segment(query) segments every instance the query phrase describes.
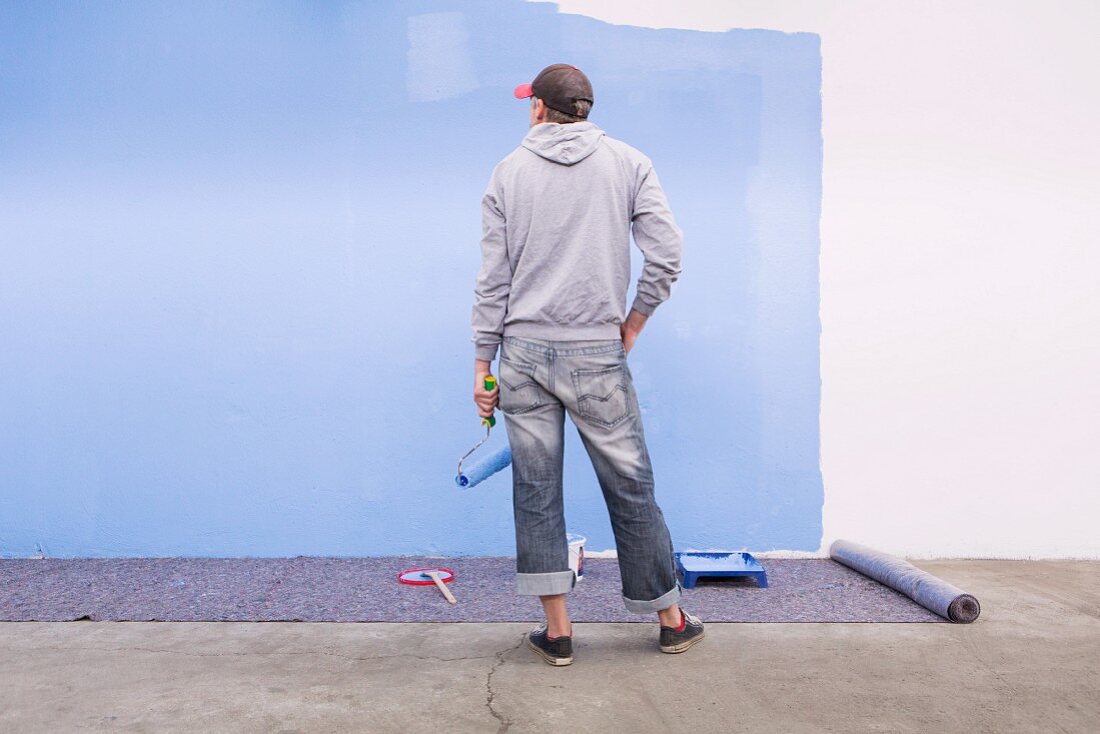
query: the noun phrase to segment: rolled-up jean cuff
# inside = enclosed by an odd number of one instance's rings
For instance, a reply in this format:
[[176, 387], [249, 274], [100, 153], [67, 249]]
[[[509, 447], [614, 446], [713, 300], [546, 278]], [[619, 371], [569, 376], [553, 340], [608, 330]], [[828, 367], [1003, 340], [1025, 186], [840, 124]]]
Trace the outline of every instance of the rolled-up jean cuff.
[[575, 586], [575, 574], [573, 570], [544, 573], [517, 573], [517, 593], [521, 595], [554, 595], [568, 593]]
[[668, 608], [679, 601], [682, 595], [681, 585], [677, 582], [676, 586], [668, 592], [653, 600], [649, 601], [645, 601], [633, 600], [623, 596], [623, 598], [627, 611], [639, 614], [655, 612]]

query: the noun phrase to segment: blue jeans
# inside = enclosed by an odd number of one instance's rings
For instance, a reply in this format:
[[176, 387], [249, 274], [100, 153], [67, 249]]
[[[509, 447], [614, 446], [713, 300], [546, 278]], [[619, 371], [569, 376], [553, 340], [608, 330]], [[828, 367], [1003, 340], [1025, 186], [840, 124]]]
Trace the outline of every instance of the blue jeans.
[[661, 511], [654, 498], [654, 481], [637, 400], [622, 340], [551, 341], [504, 336], [498, 370], [500, 387], [499, 406], [504, 415], [513, 458], [513, 494], [517, 555], [517, 589], [520, 594], [549, 595], [568, 593], [576, 583], [569, 566], [562, 490], [565, 411], [569, 412], [593, 465], [605, 500], [615, 537], [625, 606], [629, 612], [648, 613], [667, 608], [680, 600], [682, 590], [677, 575], [670, 534]]

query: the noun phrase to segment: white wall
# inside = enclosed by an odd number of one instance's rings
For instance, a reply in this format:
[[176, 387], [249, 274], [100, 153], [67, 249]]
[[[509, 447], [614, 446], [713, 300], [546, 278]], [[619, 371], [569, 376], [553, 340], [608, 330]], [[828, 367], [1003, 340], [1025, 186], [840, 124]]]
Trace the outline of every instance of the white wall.
[[621, 24], [719, 31], [737, 27], [816, 32], [822, 40], [824, 162], [821, 271], [822, 359], [822, 466], [825, 488], [823, 555], [835, 538], [846, 538], [909, 557], [1100, 557], [1100, 401], [1100, 288], [1096, 288], [1100, 226], [1100, 45], [1100, 3], [814, 1], [798, 2], [563, 0], [558, 9]]

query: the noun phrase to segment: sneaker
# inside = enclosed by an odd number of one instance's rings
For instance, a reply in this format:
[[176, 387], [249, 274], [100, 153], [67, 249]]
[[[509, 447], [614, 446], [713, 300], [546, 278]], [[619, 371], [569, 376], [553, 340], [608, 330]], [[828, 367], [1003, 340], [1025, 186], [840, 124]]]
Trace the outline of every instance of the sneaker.
[[562, 636], [555, 638], [549, 638], [547, 634], [547, 624], [543, 623], [527, 634], [527, 643], [530, 648], [544, 659], [548, 664], [556, 666], [564, 666], [573, 663], [572, 650], [572, 636]]
[[659, 643], [661, 652], [673, 654], [683, 652], [704, 638], [704, 626], [702, 621], [697, 617], [681, 609], [681, 627], [677, 628], [661, 625]]

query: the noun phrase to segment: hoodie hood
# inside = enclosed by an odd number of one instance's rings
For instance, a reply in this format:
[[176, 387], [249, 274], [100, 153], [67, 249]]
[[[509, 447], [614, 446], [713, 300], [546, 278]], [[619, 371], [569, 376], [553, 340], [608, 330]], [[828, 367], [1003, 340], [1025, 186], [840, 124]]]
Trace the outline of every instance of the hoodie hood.
[[567, 124], [541, 123], [531, 127], [522, 142], [522, 146], [548, 160], [564, 165], [572, 165], [586, 158], [594, 152], [605, 134], [603, 130], [589, 120]]

